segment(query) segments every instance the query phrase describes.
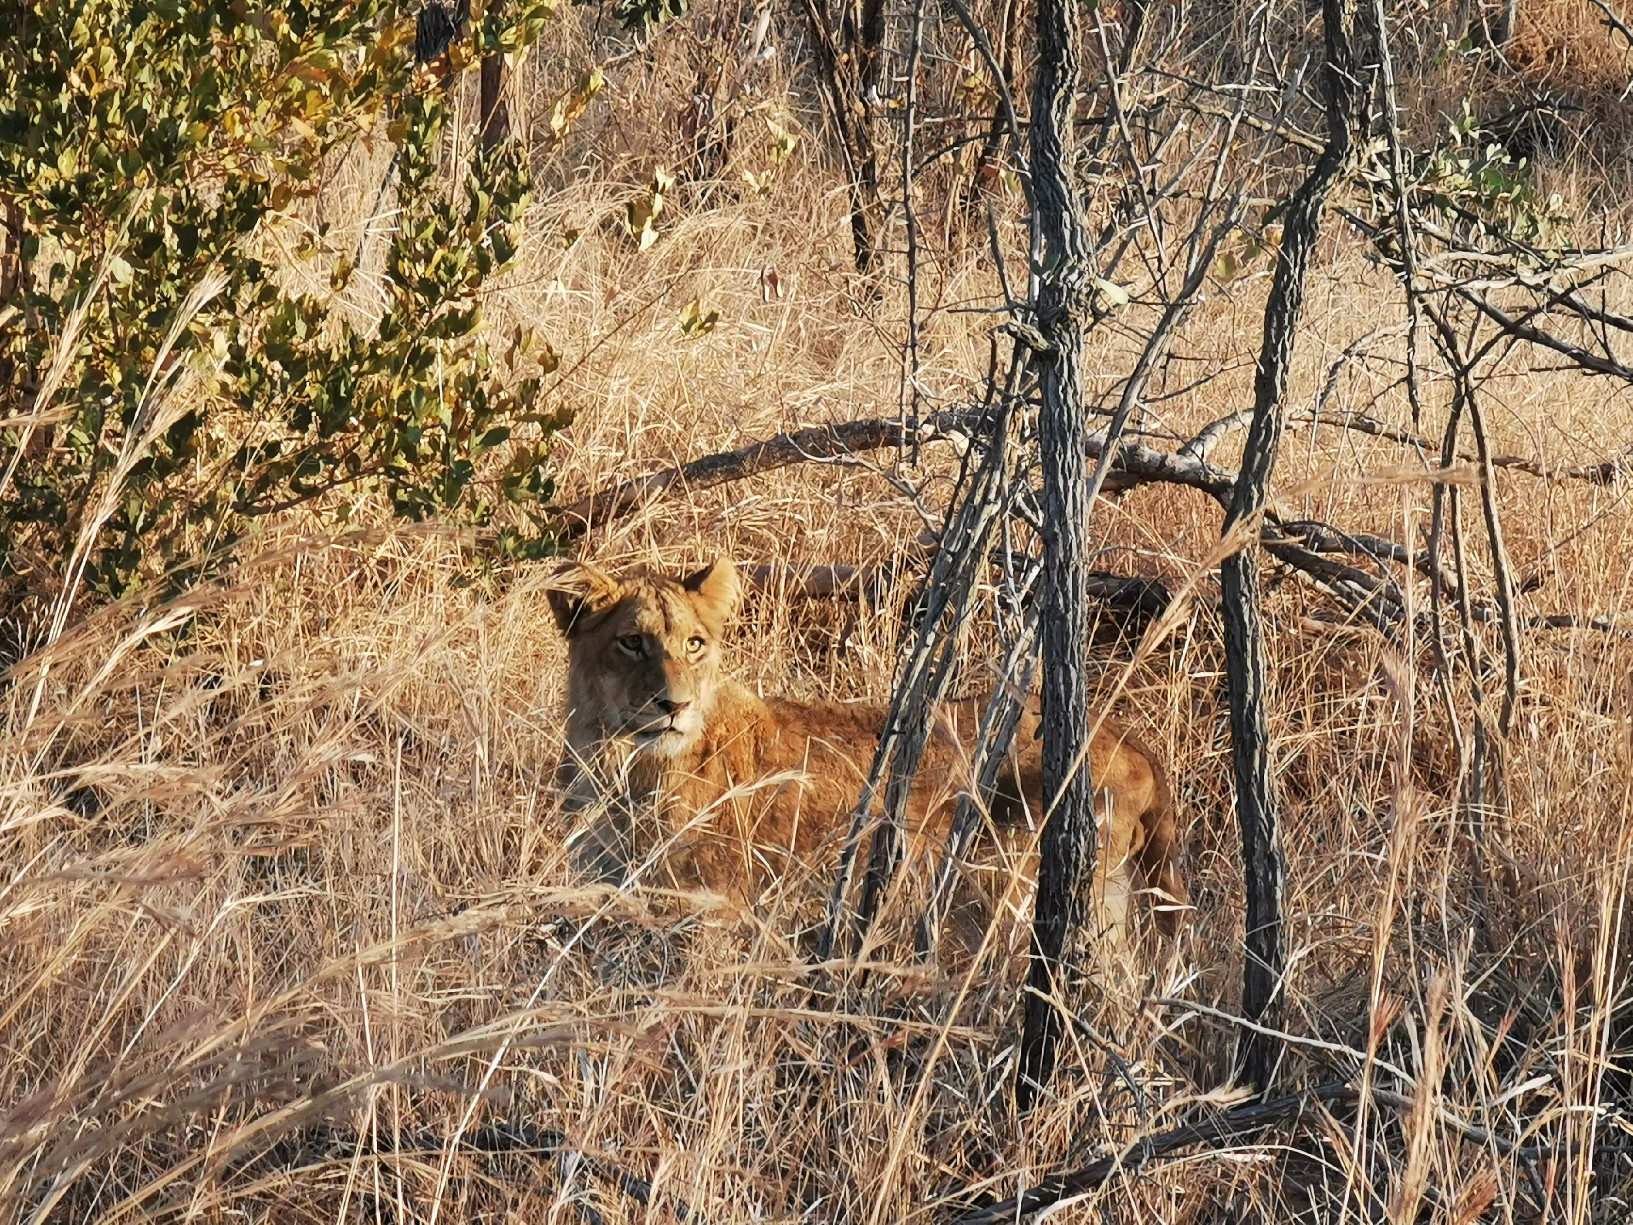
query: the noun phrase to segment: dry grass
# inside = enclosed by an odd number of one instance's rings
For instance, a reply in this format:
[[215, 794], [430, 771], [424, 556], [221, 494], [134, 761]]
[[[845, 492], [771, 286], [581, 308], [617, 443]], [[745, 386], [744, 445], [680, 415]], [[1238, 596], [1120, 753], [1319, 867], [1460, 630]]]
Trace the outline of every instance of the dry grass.
[[[646, 888], [615, 895], [574, 879], [552, 790], [564, 664], [534, 571], [501, 586], [470, 584], [460, 542], [430, 530], [314, 538], [301, 520], [276, 525], [227, 588], [184, 610], [106, 609], [14, 674], [0, 733], [0, 1044], [0, 1203], [8, 1220], [512, 1221], [669, 1220], [677, 1198], [708, 1220], [936, 1221], [971, 1184], [997, 1196], [1184, 1118], [1229, 1081], [1242, 923], [1213, 586], [1197, 568], [1218, 537], [1218, 509], [1189, 491], [1152, 486], [1098, 508], [1108, 567], [1198, 584], [1188, 619], [1136, 665], [1123, 643], [1103, 659], [1105, 686], [1168, 759], [1177, 782], [1197, 914], [1181, 939], [1099, 967], [1050, 1103], [1024, 1122], [1008, 1106], [1028, 899], [1021, 890], [977, 962], [916, 967], [886, 943], [868, 980], [817, 993], [792, 934], [825, 882], [786, 881], [749, 916]], [[1524, 707], [1506, 755], [1506, 812], [1477, 845], [1459, 819], [1449, 727], [1423, 652], [1396, 652], [1289, 578], [1273, 586], [1273, 738], [1285, 811], [1291, 956], [1286, 1086], [1349, 1078], [1396, 1092], [1321, 1110], [1258, 1140], [1122, 1177], [1056, 1219], [1495, 1221], [1624, 1219], [1629, 1173], [1595, 1109], [1627, 1092], [1623, 911], [1633, 859], [1633, 647], [1607, 635], [1545, 630], [1526, 637]], [[695, 47], [674, 37], [614, 73], [610, 100], [551, 166], [526, 257], [494, 311], [533, 324], [566, 356], [556, 401], [578, 413], [556, 456], [563, 497], [800, 423], [893, 413], [900, 383], [897, 294], [857, 309], [837, 182], [806, 145], [764, 197], [722, 183], [686, 187], [654, 250], [640, 255], [619, 230], [623, 201], [659, 156]], [[861, 462], [800, 468], [667, 503], [591, 537], [582, 550], [603, 564], [688, 564], [720, 551], [750, 563], [894, 561], [925, 525], [889, 473]], [[1500, 491], [1516, 572], [1541, 578], [1528, 610], [1600, 613], [1633, 607], [1633, 528], [1625, 491], [1504, 474]], [[886, 696], [899, 633], [890, 609], [853, 619], [771, 591], [752, 601], [734, 646], [738, 673], [766, 689], [835, 698]], [[1293, 436], [1279, 468], [1282, 493], [1325, 520], [1414, 540], [1427, 524], [1428, 487], [1389, 478], [1409, 457], [1388, 441], [1322, 428]], [[1593, 381], [1516, 366], [1485, 387], [1499, 449], [1554, 462], [1600, 457], [1633, 436], [1633, 405]], [[1206, 368], [1214, 378], [1153, 408], [1149, 429], [1177, 438], [1249, 399], [1264, 281], [1245, 277], [1217, 291], [1188, 325], [1176, 387]], [[1337, 239], [1314, 274], [1292, 400], [1311, 405], [1340, 352], [1397, 315], [1391, 284]], [[656, 1208], [642, 1209], [569, 1157], [455, 1153], [453, 1138], [488, 1121], [522, 1121], [654, 1183]], [[925, 330], [925, 379], [935, 400], [958, 402], [985, 372], [987, 317], [939, 311]], [[1382, 337], [1372, 358], [1343, 369], [1335, 404], [1405, 422], [1398, 337]], [[554, 57], [530, 69], [534, 121], [590, 54], [588, 29], [564, 20]], [[938, 256], [937, 303], [989, 300], [978, 233]], [[362, 221], [377, 171], [341, 165], [325, 201], [338, 234]], [[951, 463], [931, 453], [912, 476], [932, 513], [949, 495]], [[684, 337], [677, 311], [694, 296], [722, 314], [713, 333]], [[757, 89], [792, 110], [780, 55], [760, 63]], [[1089, 354], [1094, 377], [1115, 379], [1128, 355], [1110, 341]], [[731, 165], [760, 168], [760, 145], [744, 124]], [[761, 293], [766, 267], [778, 270], [782, 298]]]

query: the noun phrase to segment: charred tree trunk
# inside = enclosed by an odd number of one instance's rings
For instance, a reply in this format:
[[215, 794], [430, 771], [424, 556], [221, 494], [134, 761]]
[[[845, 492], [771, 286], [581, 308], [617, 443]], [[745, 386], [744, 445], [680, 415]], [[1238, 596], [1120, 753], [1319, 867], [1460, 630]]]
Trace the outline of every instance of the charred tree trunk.
[[[1268, 735], [1257, 521], [1267, 506], [1269, 484], [1286, 421], [1285, 392], [1310, 258], [1319, 237], [1323, 211], [1365, 130], [1369, 92], [1360, 79], [1369, 70], [1358, 61], [1354, 44], [1355, 10], [1346, 0], [1323, 0], [1326, 52], [1324, 70], [1328, 140], [1312, 172], [1287, 203], [1284, 232], [1265, 315], [1261, 352], [1254, 383], [1254, 408], [1242, 464], [1222, 532], [1247, 532], [1247, 542], [1221, 564], [1224, 634], [1237, 812], [1241, 831], [1246, 910], [1243, 1011], [1247, 1019], [1269, 1029], [1280, 1028], [1284, 963], [1282, 916], [1284, 868]], [[1261, 1032], [1246, 1031], [1238, 1057], [1238, 1076], [1261, 1092], [1269, 1090], [1280, 1048]]]
[[1043, 672], [1043, 781], [1047, 807], [1041, 846], [1027, 998], [1015, 1096], [1018, 1108], [1026, 1111], [1050, 1082], [1062, 1021], [1054, 1003], [1070, 978], [1069, 936], [1082, 927], [1097, 848], [1092, 783], [1086, 754], [1091, 722], [1087, 668], [1090, 628], [1086, 574], [1090, 450], [1081, 376], [1082, 334], [1088, 299], [1089, 254], [1072, 179], [1074, 98], [1079, 78], [1079, 6], [1072, 0], [1039, 0], [1037, 21], [1038, 53], [1030, 138], [1035, 232], [1041, 240], [1044, 268], [1036, 294], [1038, 328], [1045, 348], [1034, 356], [1040, 384], [1039, 444], [1043, 463], [1044, 593], [1040, 632]]

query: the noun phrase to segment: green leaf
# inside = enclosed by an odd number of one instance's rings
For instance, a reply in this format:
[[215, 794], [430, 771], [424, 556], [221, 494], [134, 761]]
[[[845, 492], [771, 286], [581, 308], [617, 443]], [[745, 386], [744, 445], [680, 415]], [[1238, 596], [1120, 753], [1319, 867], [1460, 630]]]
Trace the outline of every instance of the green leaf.
[[[0, 102], [0, 181], [28, 220], [23, 255], [35, 272], [25, 315], [0, 333], [0, 362], [16, 374], [0, 387], [0, 419], [21, 411], [20, 389], [41, 383], [69, 317], [105, 265], [110, 291], [82, 318], [61, 401], [76, 407], [47, 450], [0, 495], [0, 570], [8, 580], [56, 589], [62, 578], [34, 559], [69, 558], [83, 507], [109, 490], [115, 509], [91, 549], [86, 578], [96, 592], [116, 594], [164, 573], [189, 582], [228, 559], [245, 526], [244, 512], [313, 497], [318, 513], [341, 519], [382, 496], [400, 514], [478, 523], [496, 512], [476, 460], [492, 455], [501, 474], [515, 454], [542, 466], [556, 419], [531, 415], [540, 388], [533, 368], [494, 361], [479, 305], [489, 278], [516, 258], [531, 190], [525, 159], [508, 143], [475, 155], [465, 182], [445, 183], [441, 163], [448, 108], [440, 90], [411, 90], [404, 11], [374, 2], [277, 7], [112, 0], [61, 14], [43, 8], [7, 32], [8, 88]], [[309, 255], [331, 280], [323, 301], [294, 295], [267, 237], [295, 229], [326, 168], [361, 134], [396, 145], [398, 226], [387, 242], [384, 309], [375, 326], [329, 304], [355, 277], [349, 247], [312, 232]], [[131, 454], [149, 372], [167, 347], [173, 362], [204, 356], [186, 413]], [[488, 44], [518, 51], [537, 35], [554, 5], [543, 0], [515, 0], [480, 17]], [[592, 69], [567, 108], [575, 120], [606, 82]], [[648, 194], [655, 219], [675, 181], [657, 173]], [[515, 486], [523, 498], [549, 480], [531, 467]], [[558, 361], [546, 344], [526, 357], [545, 373]], [[201, 308], [182, 306], [206, 282], [215, 290]], [[340, 475], [352, 482], [342, 498], [325, 492]]]

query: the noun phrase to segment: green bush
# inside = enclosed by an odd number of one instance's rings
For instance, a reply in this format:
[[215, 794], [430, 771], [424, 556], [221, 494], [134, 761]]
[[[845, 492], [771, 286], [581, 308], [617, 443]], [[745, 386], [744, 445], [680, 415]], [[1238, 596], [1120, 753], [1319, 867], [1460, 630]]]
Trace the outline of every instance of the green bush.
[[[87, 588], [109, 598], [161, 576], [173, 588], [219, 568], [256, 517], [309, 502], [336, 519], [377, 498], [408, 519], [493, 524], [506, 503], [515, 509], [490, 536], [512, 557], [550, 549], [545, 467], [554, 420], [532, 410], [544, 365], [514, 342], [500, 356], [481, 320], [480, 290], [514, 258], [530, 186], [522, 159], [507, 141], [475, 154], [457, 191], [439, 170], [446, 115], [441, 87], [412, 63], [413, 9], [377, 0], [262, 6], [219, 0], [97, 3], [73, 10], [36, 0], [14, 17], [0, 53], [9, 87], [0, 98], [0, 190], [11, 240], [0, 319], [0, 576], [7, 608], [30, 595]], [[385, 268], [385, 303], [379, 317], [361, 321], [324, 298], [290, 292], [278, 242], [294, 230], [325, 169], [362, 141], [393, 145], [396, 213]], [[510, 0], [475, 19], [453, 62], [526, 45], [548, 16], [549, 3]], [[351, 277], [353, 252], [314, 248], [336, 292]]]

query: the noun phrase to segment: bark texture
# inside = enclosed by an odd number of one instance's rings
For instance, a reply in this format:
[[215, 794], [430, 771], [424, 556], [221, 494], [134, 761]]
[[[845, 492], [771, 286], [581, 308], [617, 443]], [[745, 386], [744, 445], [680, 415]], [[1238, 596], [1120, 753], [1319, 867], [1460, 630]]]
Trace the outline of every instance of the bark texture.
[[[1243, 1015], [1269, 1029], [1280, 1028], [1285, 960], [1282, 911], [1285, 868], [1281, 844], [1266, 709], [1266, 675], [1257, 522], [1267, 507], [1269, 486], [1286, 423], [1285, 392], [1311, 255], [1319, 238], [1323, 211], [1365, 131], [1368, 92], [1361, 79], [1370, 72], [1356, 58], [1355, 6], [1342, 0], [1323, 0], [1326, 56], [1324, 71], [1329, 133], [1326, 145], [1310, 174], [1286, 205], [1283, 237], [1267, 306], [1254, 387], [1254, 408], [1243, 460], [1223, 529], [1225, 536], [1245, 530], [1247, 543], [1221, 565], [1225, 649], [1237, 814], [1241, 833], [1245, 899]], [[1238, 1076], [1263, 1093], [1269, 1089], [1281, 1049], [1261, 1031], [1247, 1031], [1239, 1053]]]
[[1079, 6], [1068, 0], [1039, 0], [1037, 18], [1038, 57], [1030, 134], [1035, 226], [1041, 239], [1044, 271], [1037, 289], [1037, 327], [1046, 347], [1034, 356], [1040, 387], [1039, 442], [1043, 465], [1044, 599], [1039, 633], [1043, 666], [1043, 779], [1046, 808], [1016, 1098], [1018, 1109], [1027, 1110], [1051, 1080], [1062, 1021], [1054, 1002], [1070, 978], [1067, 938], [1081, 927], [1087, 911], [1084, 885], [1092, 878], [1097, 848], [1092, 785], [1087, 760], [1078, 757], [1092, 730], [1087, 665], [1090, 632], [1086, 561], [1090, 449], [1081, 375], [1083, 321], [1086, 314], [1089, 254], [1072, 179], [1074, 98], [1080, 72]]

